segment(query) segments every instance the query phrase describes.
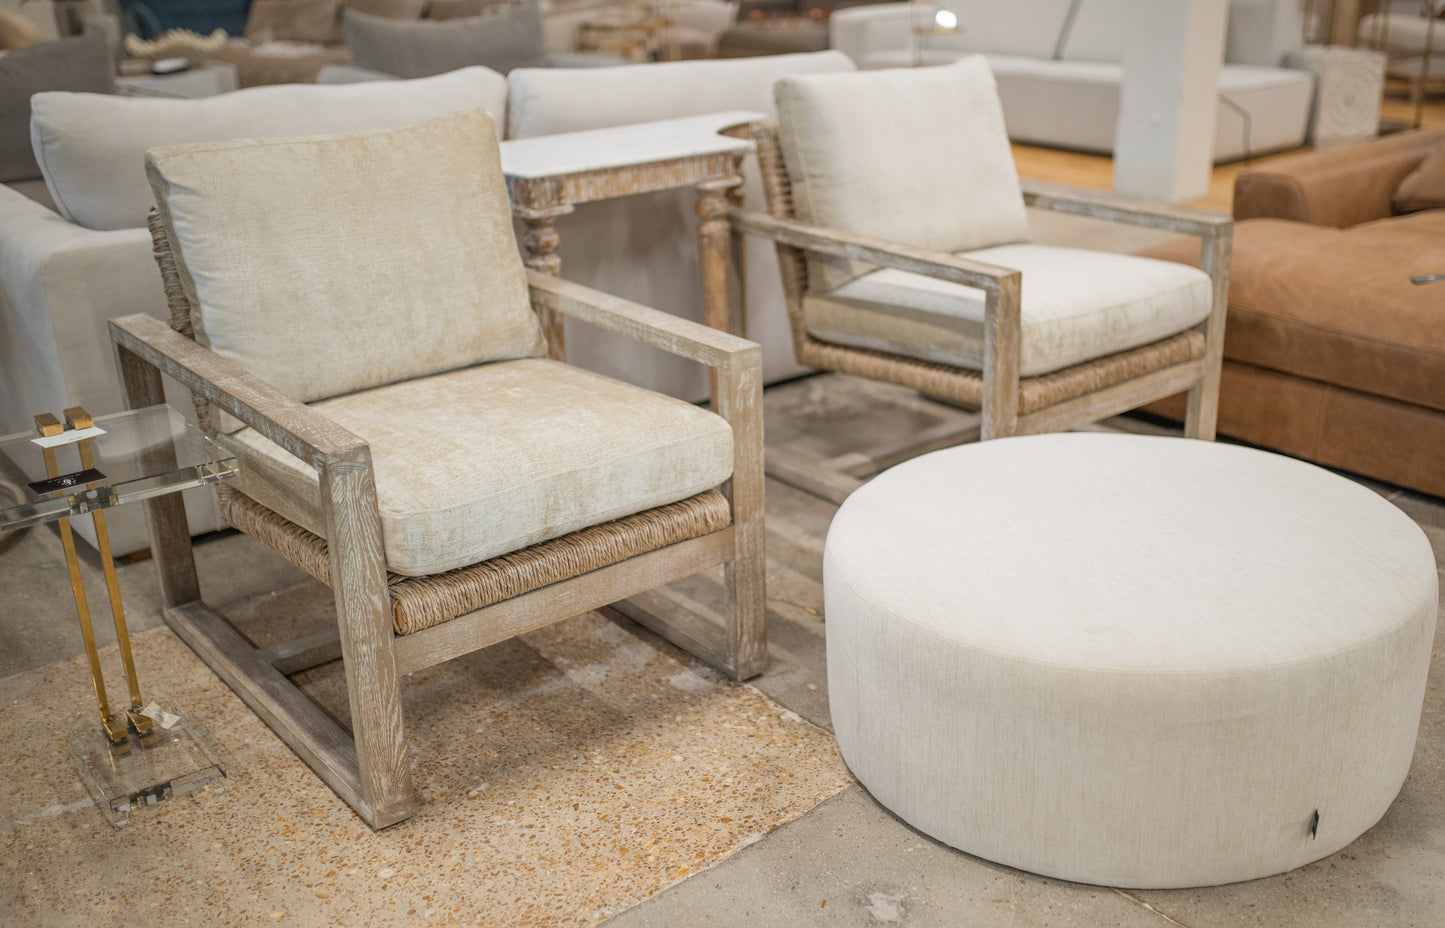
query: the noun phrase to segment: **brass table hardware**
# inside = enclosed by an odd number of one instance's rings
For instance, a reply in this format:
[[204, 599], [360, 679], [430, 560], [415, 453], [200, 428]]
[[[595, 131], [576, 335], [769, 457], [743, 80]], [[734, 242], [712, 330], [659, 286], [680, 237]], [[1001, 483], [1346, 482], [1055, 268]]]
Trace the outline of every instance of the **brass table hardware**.
[[[133, 730], [142, 741], [154, 735], [154, 725], [151, 719], [140, 712], [143, 706], [103, 509], [96, 508], [91, 513], [108, 591], [111, 612], [129, 692], [130, 706], [122, 712], [111, 713], [69, 517], [58, 519], [59, 528], [78, 616], [104, 732], [113, 744], [127, 741], [128, 729]], [[71, 430], [78, 431], [92, 429], [95, 421], [81, 406], [64, 409], [64, 425], [50, 412], [34, 416], [37, 433], [42, 437], [54, 437]], [[82, 469], [78, 476], [104, 478], [95, 468], [93, 437], [79, 438], [78, 448]], [[49, 481], [63, 481], [53, 447], [43, 447], [42, 453]], [[87, 482], [89, 490], [98, 488], [95, 479]]]

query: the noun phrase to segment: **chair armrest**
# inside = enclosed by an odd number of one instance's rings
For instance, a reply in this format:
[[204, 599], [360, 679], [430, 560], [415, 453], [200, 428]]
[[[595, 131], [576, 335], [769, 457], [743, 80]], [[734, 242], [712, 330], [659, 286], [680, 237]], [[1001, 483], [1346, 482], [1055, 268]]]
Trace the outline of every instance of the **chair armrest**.
[[1015, 288], [1021, 275], [1018, 271], [945, 253], [913, 248], [871, 237], [825, 228], [755, 212], [733, 210], [728, 216], [736, 231], [763, 237], [810, 252], [862, 261], [872, 264], [916, 273], [981, 289], [988, 293], [997, 293], [1012, 278]]
[[320, 413], [293, 399], [233, 361], [221, 356], [172, 330], [168, 325], [143, 313], [108, 320], [112, 342], [205, 398], [301, 460], [321, 471], [324, 462], [352, 457], [357, 451], [370, 451], [365, 441]]
[[667, 352], [723, 371], [732, 371], [761, 365], [761, 347], [753, 342], [680, 317], [536, 271], [528, 268], [527, 275], [533, 305], [629, 337]]
[[1106, 192], [1087, 190], [1023, 179], [1021, 185], [1026, 205], [1034, 207], [1126, 224], [1158, 229], [1209, 238], [1232, 226], [1234, 220], [1226, 214], [1174, 205], [1141, 201]]

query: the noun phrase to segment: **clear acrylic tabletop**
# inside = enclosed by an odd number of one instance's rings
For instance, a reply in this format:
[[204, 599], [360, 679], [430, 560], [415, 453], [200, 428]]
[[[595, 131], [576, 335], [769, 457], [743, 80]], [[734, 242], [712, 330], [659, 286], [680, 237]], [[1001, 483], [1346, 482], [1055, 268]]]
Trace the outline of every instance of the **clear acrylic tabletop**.
[[[162, 405], [97, 417], [91, 430], [68, 430], [50, 439], [41, 439], [35, 431], [0, 437], [0, 457], [22, 474], [25, 501], [0, 511], [0, 528], [10, 529], [43, 523], [217, 482], [236, 474], [236, 459], [173, 409]], [[93, 467], [86, 469], [80, 458], [81, 438], [92, 436]], [[49, 477], [42, 442], [49, 442], [54, 450], [59, 477]]]

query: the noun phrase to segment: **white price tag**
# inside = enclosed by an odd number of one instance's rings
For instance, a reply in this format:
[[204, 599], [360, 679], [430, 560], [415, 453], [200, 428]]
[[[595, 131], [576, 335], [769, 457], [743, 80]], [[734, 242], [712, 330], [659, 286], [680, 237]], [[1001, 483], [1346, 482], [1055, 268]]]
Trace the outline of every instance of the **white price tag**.
[[45, 449], [74, 443], [87, 438], [97, 437], [106, 433], [104, 429], [92, 426], [91, 428], [68, 430], [56, 435], [35, 438], [31, 441]]

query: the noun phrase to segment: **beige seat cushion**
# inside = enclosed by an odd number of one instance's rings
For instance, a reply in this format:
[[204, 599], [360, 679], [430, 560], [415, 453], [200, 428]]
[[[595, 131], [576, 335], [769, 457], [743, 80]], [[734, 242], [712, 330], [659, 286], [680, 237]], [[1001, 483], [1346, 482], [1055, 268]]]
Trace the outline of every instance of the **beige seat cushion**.
[[540, 329], [530, 305], [491, 119], [476, 109], [397, 129], [308, 138], [196, 143], [151, 150], [146, 167], [175, 253], [199, 342], [238, 362], [294, 399], [307, 402], [488, 361], [533, 356], [544, 350]]
[[[1019, 243], [960, 253], [964, 256], [1022, 271], [1020, 368], [1022, 376], [1034, 376], [1152, 342], [1191, 327], [1209, 316], [1212, 284], [1203, 272], [1169, 262], [1077, 249]], [[984, 298], [983, 291], [902, 271], [888, 269], [872, 272], [826, 294], [804, 296], [805, 327], [814, 338], [843, 345], [868, 348], [969, 369], [982, 369]]]
[[[602, 522], [686, 498], [722, 483], [731, 475], [732, 433], [723, 418], [687, 403], [550, 360], [528, 359], [488, 364], [316, 403], [313, 408], [367, 440], [372, 451], [387, 567], [403, 575], [428, 575], [475, 563]], [[242, 461], [236, 488], [312, 532], [325, 537], [316, 471], [249, 429], [221, 439]]]
[[[784, 77], [775, 86], [782, 149], [792, 187], [795, 215], [805, 222], [925, 249], [951, 252], [1028, 240], [1027, 217], [992, 72], [984, 58], [973, 56], [943, 67]], [[810, 286], [818, 290], [833, 289], [871, 269], [866, 264], [842, 259], [809, 257]]]

